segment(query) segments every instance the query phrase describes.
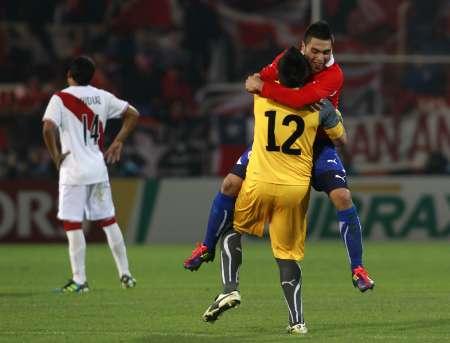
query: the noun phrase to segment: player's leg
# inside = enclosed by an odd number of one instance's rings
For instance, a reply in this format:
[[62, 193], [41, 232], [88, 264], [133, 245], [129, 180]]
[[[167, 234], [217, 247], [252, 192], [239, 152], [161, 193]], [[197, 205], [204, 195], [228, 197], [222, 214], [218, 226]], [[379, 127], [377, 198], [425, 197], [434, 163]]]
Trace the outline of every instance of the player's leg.
[[337, 210], [337, 214], [341, 236], [347, 249], [350, 265], [352, 269], [362, 265], [362, 253], [363, 249], [362, 244], [362, 230], [358, 214], [356, 208], [353, 204], [351, 194], [348, 188], [340, 187], [331, 190], [328, 194], [331, 201]]
[[234, 207], [236, 198], [242, 185], [243, 179], [241, 176], [231, 173], [229, 173], [224, 179], [222, 183], [220, 192], [217, 193], [213, 201], [209, 216], [207, 228], [203, 243], [203, 244], [207, 246], [209, 250], [213, 251], [219, 239], [220, 235], [225, 229], [231, 225], [233, 218]]
[[109, 182], [100, 183], [88, 186], [89, 188], [87, 205], [85, 210], [87, 219], [95, 221], [97, 227], [102, 228], [106, 235], [108, 243], [114, 259], [118, 272], [121, 283], [124, 288], [133, 288], [136, 284], [136, 280], [132, 277], [130, 272], [125, 242], [120, 228], [115, 219], [115, 211], [112, 199], [111, 190]]
[[297, 262], [303, 259], [304, 253], [304, 244], [306, 233], [306, 215], [309, 199], [309, 190], [308, 186], [300, 187], [286, 187], [282, 189], [283, 196], [277, 201], [276, 210], [274, 211], [270, 225], [270, 234], [272, 250], [278, 265], [280, 274], [280, 283], [288, 309], [288, 317], [289, 325], [287, 328], [288, 333], [293, 334], [306, 334], [307, 330], [303, 313], [302, 290], [302, 274], [300, 266]]
[[206, 233], [202, 243], [197, 245], [197, 247], [192, 251], [191, 256], [184, 261], [184, 268], [193, 271], [197, 270], [203, 262], [208, 262], [214, 259], [216, 245], [221, 235], [231, 224], [233, 220], [233, 216], [235, 201], [243, 182], [246, 172], [250, 150], [249, 148], [239, 159], [228, 175], [224, 179], [221, 186], [220, 192], [218, 192], [213, 200], [209, 215]]
[[240, 293], [238, 289], [239, 281], [239, 268], [242, 262], [242, 257], [241, 234], [231, 228], [222, 235], [221, 246], [221, 271], [223, 290], [219, 295], [217, 295], [214, 301], [207, 309], [203, 315], [203, 319], [208, 322], [213, 322], [225, 311], [239, 305], [241, 301]]
[[290, 260], [276, 259], [280, 273], [280, 282], [284, 295], [285, 300], [289, 310], [289, 326], [287, 329], [289, 333], [298, 334], [303, 334], [308, 332], [305, 324], [303, 313], [302, 292], [302, 275], [300, 266], [296, 261]]
[[242, 262], [242, 235], [238, 232], [231, 229], [225, 233], [221, 242], [221, 272], [223, 289], [223, 293], [229, 293], [238, 290], [239, 282], [239, 269]]
[[68, 240], [68, 246], [72, 276], [68, 283], [56, 290], [65, 293], [83, 293], [89, 291], [89, 288], [86, 279], [85, 263], [86, 243], [82, 228], [84, 206], [86, 199], [86, 186], [59, 185], [59, 192], [58, 218], [62, 220], [64, 229]]
[[323, 191], [327, 193], [337, 212], [341, 237], [346, 247], [352, 274], [353, 285], [363, 292], [374, 287], [374, 282], [370, 278], [366, 270], [363, 266], [363, 256], [362, 229], [357, 210], [353, 203], [350, 190], [348, 189], [346, 172], [338, 155], [335, 148], [328, 147], [324, 147], [315, 156], [313, 172], [314, 188], [319, 191]]
[[255, 234], [262, 237], [265, 219], [264, 215], [269, 212], [267, 204], [271, 204], [271, 201], [265, 201], [258, 196], [258, 191], [254, 189], [255, 184], [250, 185], [244, 181], [242, 189], [239, 194], [236, 203], [233, 228], [229, 227], [222, 236], [221, 245], [221, 271], [223, 290], [208, 308], [203, 315], [203, 319], [208, 322], [214, 322], [223, 312], [240, 304], [241, 300], [240, 294], [238, 289], [239, 283], [239, 269], [242, 262], [241, 233]]
[[102, 228], [106, 235], [108, 243], [114, 259], [118, 272], [121, 283], [123, 288], [133, 288], [136, 284], [136, 280], [133, 278], [129, 269], [129, 266], [127, 254], [126, 247], [123, 236], [121, 230], [114, 217], [106, 219], [97, 221], [97, 225]]
[[369, 276], [367, 271], [363, 265], [362, 259], [363, 255], [362, 232], [362, 228], [357, 210], [353, 203], [350, 191], [346, 188], [341, 187], [332, 190], [328, 193], [331, 201], [336, 208], [338, 218], [341, 237], [346, 247], [349, 260], [352, 272], [352, 283], [362, 292], [374, 288], [375, 283]]

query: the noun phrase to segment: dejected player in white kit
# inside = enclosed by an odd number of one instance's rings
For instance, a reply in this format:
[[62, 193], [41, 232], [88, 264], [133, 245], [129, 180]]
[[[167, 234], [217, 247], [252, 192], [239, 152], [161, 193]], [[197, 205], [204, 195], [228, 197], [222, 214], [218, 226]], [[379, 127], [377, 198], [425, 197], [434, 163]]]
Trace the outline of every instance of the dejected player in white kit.
[[[58, 289], [62, 292], [81, 293], [89, 291], [85, 269], [85, 259], [86, 243], [82, 228], [83, 219], [93, 221], [104, 230], [118, 270], [121, 283], [124, 288], [132, 288], [137, 284], [129, 270], [128, 260], [123, 236], [115, 218], [115, 213], [105, 158], [109, 164], [119, 161], [124, 141], [136, 125], [139, 114], [137, 110], [132, 106], [108, 92], [89, 85], [95, 71], [95, 64], [89, 57], [82, 56], [72, 60], [67, 73], [68, 87], [54, 94], [50, 100], [43, 118], [43, 136], [48, 150], [59, 172], [59, 192], [58, 217], [62, 222], [68, 238], [70, 261], [73, 276], [66, 285]], [[104, 130], [108, 119], [121, 117], [123, 121], [121, 129], [108, 149], [103, 153]], [[60, 150], [57, 143], [57, 131], [59, 130]]]

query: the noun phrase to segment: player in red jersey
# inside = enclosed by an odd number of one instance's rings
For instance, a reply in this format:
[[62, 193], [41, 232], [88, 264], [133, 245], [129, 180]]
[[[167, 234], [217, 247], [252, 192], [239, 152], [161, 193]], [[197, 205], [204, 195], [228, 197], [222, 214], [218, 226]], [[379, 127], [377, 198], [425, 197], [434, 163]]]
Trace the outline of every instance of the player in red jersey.
[[[83, 293], [89, 291], [85, 269], [85, 259], [86, 243], [82, 228], [82, 222], [84, 218], [95, 222], [98, 227], [104, 230], [119, 273], [120, 282], [124, 288], [133, 288], [137, 282], [130, 273], [124, 240], [120, 229], [116, 221], [105, 158], [113, 163], [120, 159], [124, 141], [135, 127], [139, 114], [136, 109], [125, 101], [116, 98], [113, 94], [89, 85], [95, 71], [95, 65], [90, 58], [81, 56], [71, 62], [67, 75], [68, 87], [54, 94], [50, 100], [43, 118], [43, 137], [49, 152], [59, 172], [59, 190], [58, 217], [62, 222], [68, 239], [70, 262], [73, 275], [69, 282], [57, 290], [64, 293]], [[103, 138], [107, 120], [120, 117], [124, 120], [122, 127], [107, 151], [103, 155]], [[60, 150], [57, 143], [57, 131], [59, 130]]]
[[[277, 83], [278, 75], [277, 64], [283, 53], [277, 56], [270, 65], [262, 69], [260, 73], [249, 76], [245, 83], [247, 91], [272, 99], [281, 104], [294, 108], [298, 108], [316, 103], [325, 98], [330, 100], [337, 107], [343, 84], [343, 74], [341, 69], [334, 59], [332, 53], [333, 36], [327, 22], [320, 21], [310, 25], [306, 31], [301, 46], [301, 51], [309, 61], [313, 74], [308, 83], [300, 89], [289, 89]], [[353, 285], [363, 292], [374, 287], [374, 282], [370, 278], [362, 263], [362, 238], [360, 220], [347, 185], [345, 170], [333, 144], [323, 135], [319, 131], [315, 146], [315, 155], [313, 171], [313, 187], [319, 191], [325, 191], [336, 208], [339, 221], [340, 233], [345, 244], [350, 262]], [[184, 268], [191, 270], [195, 270], [199, 268], [202, 262], [208, 262], [214, 258], [214, 249], [221, 232], [232, 223], [232, 215], [234, 207], [234, 202], [244, 180], [250, 152], [250, 148], [241, 157], [222, 183], [221, 189], [214, 199], [210, 213], [205, 240], [194, 250], [189, 258], [184, 261]]]
[[246, 88], [249, 92], [253, 93], [257, 92], [262, 96], [276, 101], [293, 108], [298, 108], [318, 102], [322, 99], [329, 99], [335, 107], [338, 107], [339, 98], [342, 88], [344, 79], [342, 70], [338, 64], [334, 61], [330, 44], [325, 40], [312, 37], [307, 45], [303, 41], [301, 50], [308, 59], [313, 73], [307, 84], [301, 88], [297, 89], [287, 88], [277, 83], [278, 77], [277, 65], [279, 60], [284, 53], [279, 54], [271, 64], [263, 68], [259, 74], [255, 74], [249, 77], [246, 81]]

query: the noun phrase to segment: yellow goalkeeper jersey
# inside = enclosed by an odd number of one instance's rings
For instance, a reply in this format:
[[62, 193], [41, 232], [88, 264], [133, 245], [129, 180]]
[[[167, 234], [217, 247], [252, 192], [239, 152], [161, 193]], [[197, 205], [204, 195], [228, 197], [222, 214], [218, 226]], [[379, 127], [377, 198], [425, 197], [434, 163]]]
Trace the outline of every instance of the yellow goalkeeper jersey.
[[318, 127], [321, 125], [332, 140], [341, 137], [344, 132], [344, 128], [338, 115], [334, 109], [330, 111], [315, 111], [307, 107], [301, 110], [296, 110], [279, 104], [271, 100], [254, 95], [254, 115], [255, 119], [252, 151], [245, 179], [277, 184], [296, 185], [306, 185], [310, 182], [313, 159], [313, 146]]

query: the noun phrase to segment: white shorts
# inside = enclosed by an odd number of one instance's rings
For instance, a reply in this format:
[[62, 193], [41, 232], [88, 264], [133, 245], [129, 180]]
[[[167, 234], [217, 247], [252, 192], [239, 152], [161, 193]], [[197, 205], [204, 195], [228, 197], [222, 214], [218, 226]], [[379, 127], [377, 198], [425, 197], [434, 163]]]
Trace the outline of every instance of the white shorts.
[[104, 182], [88, 185], [59, 185], [59, 197], [58, 212], [57, 216], [60, 220], [64, 220], [76, 222], [81, 222], [85, 219], [90, 220], [98, 220], [110, 218], [115, 216], [115, 211], [112, 199], [111, 188], [108, 180]]

